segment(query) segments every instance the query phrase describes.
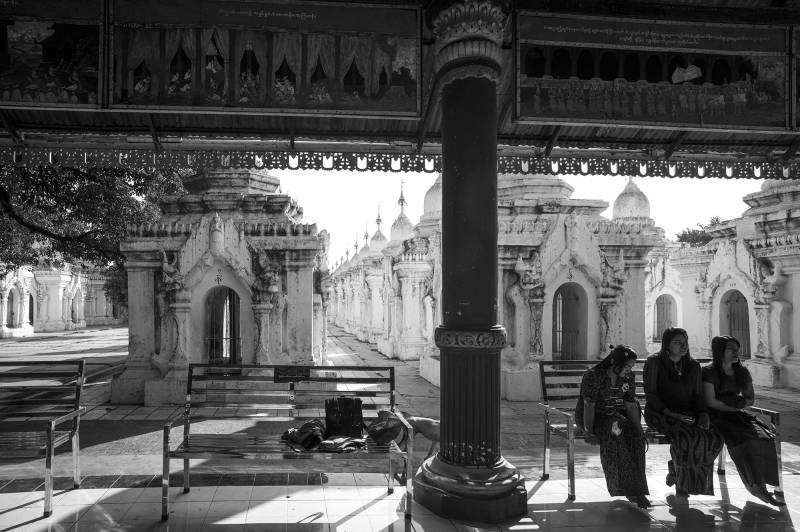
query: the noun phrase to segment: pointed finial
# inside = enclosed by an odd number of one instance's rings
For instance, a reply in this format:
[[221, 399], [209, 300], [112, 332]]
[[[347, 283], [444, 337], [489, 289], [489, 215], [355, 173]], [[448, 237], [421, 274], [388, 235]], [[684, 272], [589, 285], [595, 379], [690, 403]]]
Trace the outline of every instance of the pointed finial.
[[380, 204], [378, 207], [378, 212], [377, 217], [375, 221], [377, 226], [378, 231], [380, 231], [380, 227], [382, 223], [381, 217], [380, 214]]
[[401, 210], [401, 212], [404, 212], [404, 206], [406, 205], [406, 201], [404, 197], [403, 190], [404, 181], [402, 177], [401, 178], [401, 187], [400, 196], [398, 202], [400, 206]]
[[365, 231], [364, 236], [365, 245], [367, 245], [369, 237], [368, 230], [369, 229], [365, 227]]
[[346, 250], [345, 255], [346, 259], [349, 260], [349, 250]]

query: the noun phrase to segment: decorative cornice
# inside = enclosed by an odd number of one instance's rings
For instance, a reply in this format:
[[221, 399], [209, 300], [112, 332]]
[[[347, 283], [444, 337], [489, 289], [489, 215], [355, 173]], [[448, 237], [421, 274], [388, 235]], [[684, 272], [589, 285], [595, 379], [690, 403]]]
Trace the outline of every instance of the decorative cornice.
[[448, 329], [440, 326], [435, 329], [434, 338], [435, 345], [440, 348], [454, 350], [454, 349], [485, 350], [499, 350], [503, 348], [507, 345], [507, 334], [504, 327], [497, 325], [487, 330], [473, 331], [465, 331]]
[[[158, 152], [147, 149], [0, 147], [0, 164], [31, 167], [36, 166], [50, 166], [122, 168], [145, 172], [179, 168], [202, 170], [225, 168], [253, 168], [267, 170], [280, 170], [293, 169], [310, 170], [437, 173], [442, 171], [442, 159], [439, 153], [319, 152], [262, 151], [250, 150], [165, 150]], [[786, 179], [790, 176], [800, 174], [800, 161], [761, 161], [721, 158], [717, 160], [652, 160], [646, 153], [628, 152], [617, 158], [595, 153], [592, 157], [572, 156], [544, 157], [540, 146], [517, 147], [532, 155], [498, 155], [498, 173], [509, 174], [641, 176], [646, 177], [700, 177]]]
[[507, 14], [500, 6], [489, 0], [468, 0], [456, 3], [440, 12], [433, 23], [433, 30], [436, 37], [436, 53], [435, 70], [444, 76], [439, 80], [442, 87], [457, 79], [468, 77], [487, 77], [494, 81], [498, 81], [502, 55], [501, 45], [506, 27]]

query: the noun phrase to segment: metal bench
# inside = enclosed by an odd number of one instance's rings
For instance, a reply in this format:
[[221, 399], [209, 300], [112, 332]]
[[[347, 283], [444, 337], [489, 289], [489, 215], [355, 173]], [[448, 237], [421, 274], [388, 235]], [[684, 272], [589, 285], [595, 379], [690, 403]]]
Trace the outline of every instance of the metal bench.
[[[285, 429], [315, 418], [325, 419], [325, 399], [344, 396], [361, 399], [365, 424], [376, 417], [379, 410], [395, 410], [395, 376], [393, 367], [331, 366], [285, 366], [251, 365], [224, 366], [205, 364], [189, 364], [186, 401], [184, 411], [165, 423], [163, 432], [162, 521], [169, 518], [169, 487], [170, 459], [183, 459], [183, 492], [190, 492], [189, 461], [193, 459], [249, 460], [267, 463], [271, 471], [306, 471], [321, 472], [345, 469], [350, 472], [359, 465], [374, 469], [376, 464], [385, 460], [388, 465], [388, 494], [393, 492], [393, 459], [403, 459], [406, 477], [405, 516], [411, 518], [411, 490], [408, 484], [412, 478], [413, 430], [400, 413], [396, 412], [408, 432], [407, 448], [402, 451], [394, 440], [387, 444], [379, 444], [367, 438], [365, 447], [354, 452], [336, 453], [313, 451], [297, 452], [279, 437]], [[201, 433], [192, 430], [193, 423], [210, 419], [249, 419], [259, 421], [258, 433], [227, 432]], [[180, 421], [183, 425], [183, 437], [174, 449], [170, 443], [171, 429]], [[263, 422], [270, 422], [269, 430], [264, 431]]]
[[[38, 361], [0, 361], [0, 418], [3, 428], [0, 432], [0, 460], [16, 460], [20, 458], [45, 458], [45, 478], [44, 517], [50, 516], [52, 512], [53, 478], [53, 458], [58, 447], [71, 442], [73, 461], [73, 479], [75, 488], [80, 487], [79, 434], [80, 417], [86, 409], [80, 406], [81, 394], [84, 383], [85, 364], [83, 360], [62, 362]], [[58, 430], [65, 422], [70, 422], [65, 430]]]
[[[537, 404], [544, 410], [544, 440], [543, 473], [540, 480], [548, 480], [550, 471], [551, 436], [557, 436], [566, 439], [567, 447], [568, 487], [568, 500], [575, 500], [575, 439], [584, 436], [575, 424], [574, 413], [579, 394], [582, 377], [587, 370], [597, 364], [598, 361], [582, 360], [566, 360], [562, 361], [539, 361], [539, 370], [543, 401]], [[775, 492], [779, 496], [783, 497], [783, 482], [781, 468], [780, 416], [779, 412], [752, 406], [748, 410], [769, 416], [771, 425], [776, 435], [775, 442], [777, 454], [779, 477], [779, 485]], [[636, 379], [636, 396], [643, 410], [645, 404], [645, 398], [643, 382], [644, 359], [638, 359], [634, 368]], [[668, 443], [666, 436], [648, 427], [642, 418], [643, 432], [648, 442], [658, 444]], [[717, 474], [725, 474], [726, 452], [724, 446], [718, 458]], [[702, 366], [710, 363], [711, 359], [696, 359]], [[559, 421], [552, 422], [551, 415]]]

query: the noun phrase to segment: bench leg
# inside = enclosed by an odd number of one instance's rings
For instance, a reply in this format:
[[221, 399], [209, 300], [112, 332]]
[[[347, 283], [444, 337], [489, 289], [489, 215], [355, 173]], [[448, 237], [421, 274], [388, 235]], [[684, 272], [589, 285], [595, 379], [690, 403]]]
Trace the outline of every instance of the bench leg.
[[389, 494], [393, 494], [394, 490], [393, 483], [393, 477], [394, 471], [392, 459], [392, 455], [389, 453], [388, 464], [387, 492]]
[[720, 475], [726, 475], [725, 465], [726, 467], [726, 447], [724, 444], [718, 456], [717, 467], [717, 473]]
[[73, 482], [74, 488], [79, 488], [81, 483], [80, 462], [80, 453], [79, 434], [76, 430], [72, 436], [71, 447], [72, 445], [73, 463]]
[[190, 490], [189, 465], [189, 460], [184, 458], [183, 463], [183, 492], [187, 494]]
[[574, 427], [571, 421], [567, 421], [567, 448], [568, 470], [568, 478], [569, 482], [568, 491], [568, 500], [574, 501], [576, 497], [575, 492], [575, 444], [574, 440], [575, 434]]
[[549, 414], [545, 411], [544, 418], [543, 445], [543, 471], [540, 480], [545, 481], [549, 479], [550, 453], [550, 442], [549, 419]]
[[47, 435], [47, 442], [45, 460], [44, 498], [44, 517], [49, 517], [52, 513], [53, 479], [53, 465], [54, 443], [54, 433], [52, 429], [48, 428]]
[[775, 433], [774, 442], [776, 450], [776, 457], [778, 477], [778, 481], [779, 483], [777, 487], [774, 491], [775, 496], [779, 497], [781, 501], [785, 501], [784, 497], [783, 482], [782, 468], [781, 441], [779, 427], [774, 423]]
[[165, 430], [164, 435], [163, 458], [162, 479], [162, 507], [161, 520], [166, 522], [169, 518], [169, 481], [170, 469], [169, 446], [169, 431]]
[[405, 518], [409, 520], [412, 518], [412, 505], [413, 467], [414, 445], [413, 438], [407, 448], [407, 456], [404, 464], [405, 468]]

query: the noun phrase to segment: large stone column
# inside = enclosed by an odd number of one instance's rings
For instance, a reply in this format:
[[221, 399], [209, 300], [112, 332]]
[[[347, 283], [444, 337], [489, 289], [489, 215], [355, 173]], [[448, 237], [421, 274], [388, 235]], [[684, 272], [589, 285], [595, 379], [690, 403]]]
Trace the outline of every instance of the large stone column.
[[313, 260], [306, 260], [300, 259], [287, 261], [287, 294], [289, 302], [286, 315], [287, 327], [287, 343], [286, 350], [293, 364], [306, 364], [313, 365], [312, 347], [313, 335], [313, 269], [315, 264]]
[[496, 3], [488, 1], [455, 2], [440, 12], [434, 22], [437, 49], [436, 68], [441, 90], [443, 175], [442, 260], [442, 294], [443, 324], [436, 329], [435, 340], [441, 352], [441, 448], [437, 455], [425, 461], [414, 479], [414, 495], [416, 500], [441, 516], [471, 521], [498, 522], [526, 513], [526, 492], [519, 471], [502, 457], [500, 446], [500, 352], [506, 343], [506, 332], [497, 322], [497, 125], [496, 85], [500, 69], [501, 50], [506, 14]]
[[151, 363], [151, 358], [155, 351], [155, 329], [157, 325], [154, 318], [156, 314], [155, 299], [155, 273], [161, 265], [155, 261], [129, 261], [126, 265], [128, 276], [128, 306], [130, 310], [129, 331], [129, 355], [125, 362], [125, 371], [112, 382], [111, 403], [140, 404], [145, 403], [145, 385], [146, 381], [160, 376], [159, 372]]

